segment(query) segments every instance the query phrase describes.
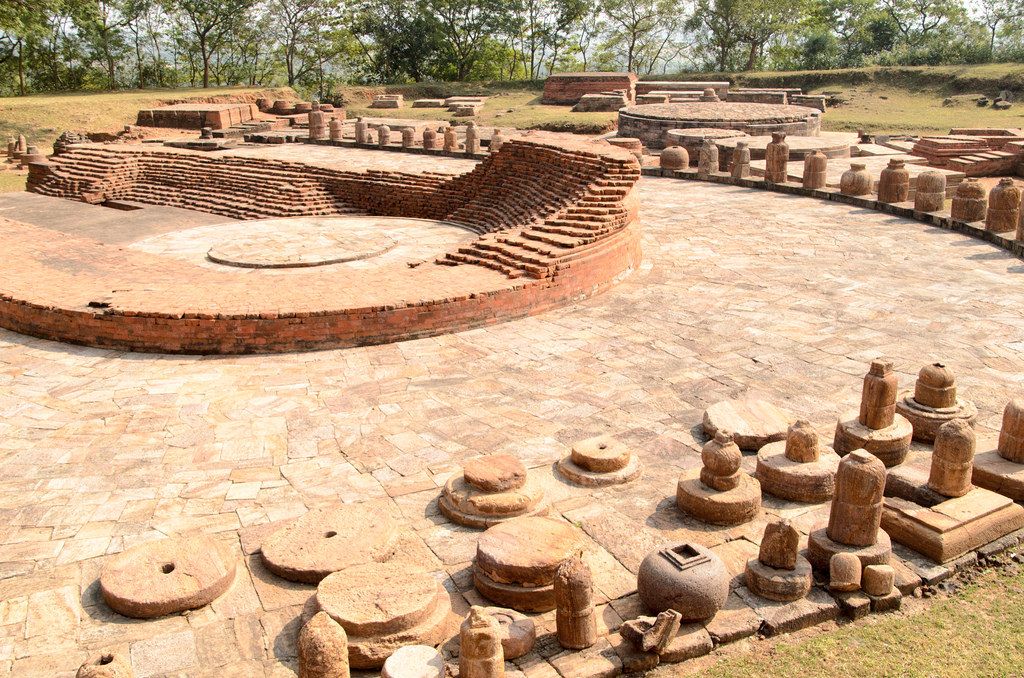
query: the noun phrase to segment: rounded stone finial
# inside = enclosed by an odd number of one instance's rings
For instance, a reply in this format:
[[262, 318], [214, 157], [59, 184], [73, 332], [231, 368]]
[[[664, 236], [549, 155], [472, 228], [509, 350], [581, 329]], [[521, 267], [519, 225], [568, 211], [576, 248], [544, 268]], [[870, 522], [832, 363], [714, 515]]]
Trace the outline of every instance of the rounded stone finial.
[[675, 170], [686, 169], [689, 165], [689, 155], [686, 149], [680, 146], [671, 146], [662, 152], [660, 158], [660, 165], [662, 169]]
[[914, 400], [923, 405], [934, 408], [946, 408], [953, 407], [957, 404], [956, 389], [956, 380], [952, 371], [940, 362], [924, 366], [920, 371], [915, 387]]
[[804, 463], [816, 461], [820, 455], [818, 434], [809, 421], [801, 419], [792, 424], [788, 429], [785, 452], [786, 457], [792, 461]]
[[859, 590], [861, 586], [862, 572], [861, 560], [854, 554], [845, 552], [833, 554], [829, 562], [829, 571], [830, 575], [829, 588], [836, 591], [846, 592]]
[[713, 440], [705, 444], [702, 449], [702, 461], [705, 467], [716, 475], [727, 476], [734, 474], [739, 470], [742, 459], [742, 453], [734, 441], [731, 432], [719, 430]]

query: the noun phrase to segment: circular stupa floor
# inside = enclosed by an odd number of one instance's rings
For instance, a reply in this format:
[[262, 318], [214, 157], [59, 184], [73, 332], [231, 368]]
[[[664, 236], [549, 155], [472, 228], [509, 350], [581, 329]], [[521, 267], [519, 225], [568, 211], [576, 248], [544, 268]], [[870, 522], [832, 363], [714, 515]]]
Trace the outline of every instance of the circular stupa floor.
[[[636, 566], [657, 545], [695, 540], [733, 563], [755, 557], [766, 520], [786, 515], [804, 535], [828, 519], [828, 504], [802, 505], [764, 498], [765, 518], [731, 530], [712, 530], [683, 518], [668, 497], [678, 475], [700, 464], [699, 424], [704, 407], [739, 394], [766, 399], [810, 421], [827, 444], [840, 412], [857, 405], [868, 361], [883, 355], [894, 361], [901, 383], [911, 384], [922, 364], [940, 359], [955, 369], [962, 393], [979, 406], [979, 439], [993, 434], [1024, 370], [1024, 266], [1012, 255], [978, 239], [847, 205], [715, 184], [646, 177], [639, 182], [645, 258], [642, 268], [608, 293], [549, 313], [463, 332], [386, 345], [282, 355], [196, 357], [130, 354], [73, 346], [0, 330], [2, 472], [5, 520], [0, 530], [9, 632], [17, 649], [8, 660], [13, 675], [71, 675], [97, 647], [117, 649], [141, 676], [175, 672], [200, 675], [275, 675], [294, 666], [293, 640], [311, 589], [290, 587], [265, 571], [255, 551], [270, 528], [313, 507], [376, 499], [393, 503], [406, 531], [397, 559], [438, 574], [462, 609], [476, 598], [465, 575], [481, 532], [452, 528], [431, 507], [451, 470], [483, 450], [518, 455], [533, 472], [546, 472], [580, 438], [613, 429], [644, 463], [644, 475], [631, 484], [594, 491], [551, 479], [545, 487], [559, 516], [583, 527], [597, 590], [614, 599], [634, 591]], [[240, 554], [234, 587], [223, 597], [194, 615], [126, 625], [102, 603], [94, 585], [104, 558], [138, 542], [193, 529], [210, 533]], [[301, 274], [235, 270], [244, 279]], [[23, 263], [13, 259], [0, 273], [8, 279]], [[757, 616], [740, 598], [735, 614]], [[748, 454], [743, 468], [752, 473], [756, 459]]]

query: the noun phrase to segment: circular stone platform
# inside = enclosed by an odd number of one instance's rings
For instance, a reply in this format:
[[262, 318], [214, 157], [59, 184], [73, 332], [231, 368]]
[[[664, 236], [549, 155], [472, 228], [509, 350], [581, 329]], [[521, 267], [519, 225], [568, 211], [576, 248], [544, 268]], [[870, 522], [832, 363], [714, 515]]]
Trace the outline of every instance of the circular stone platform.
[[266, 220], [246, 223], [246, 236], [229, 238], [209, 249], [207, 256], [212, 262], [245, 268], [296, 268], [328, 265], [376, 257], [394, 248], [398, 243], [383, 230], [380, 218], [326, 218], [306, 217], [298, 218]]
[[816, 136], [820, 129], [820, 111], [808, 107], [774, 104], [727, 102], [683, 102], [671, 104], [648, 104], [625, 107], [619, 111], [618, 136], [639, 138], [648, 148], [664, 148], [666, 144], [666, 133], [672, 130], [690, 128], [716, 128], [737, 130], [752, 135], [763, 135], [776, 132], [805, 136]]
[[[808, 155], [817, 151], [821, 152], [829, 159], [851, 157], [851, 148], [850, 144], [820, 136], [787, 135], [785, 141], [790, 150], [790, 161], [801, 161]], [[750, 151], [752, 160], [764, 160], [767, 146], [773, 140], [770, 135], [759, 136], [737, 137], [720, 139], [716, 140], [716, 144], [725, 157], [730, 158], [738, 142], [746, 142]]]
[[125, 616], [146, 619], [203, 607], [225, 592], [234, 580], [236, 561], [227, 548], [214, 538], [204, 535], [163, 539], [144, 543], [111, 557], [104, 563], [100, 578], [100, 587], [103, 598], [111, 609]]
[[841, 459], [832, 448], [820, 445], [819, 452], [820, 456], [816, 461], [804, 462], [793, 461], [786, 456], [786, 441], [778, 441], [764, 446], [758, 453], [756, 476], [764, 492], [785, 500], [808, 503], [820, 503], [830, 500], [834, 494], [835, 476]]
[[795, 417], [790, 413], [765, 400], [748, 398], [744, 399], [721, 401], [712, 405], [704, 411], [702, 425], [704, 433], [713, 439], [719, 430], [730, 432], [735, 443], [743, 450], [758, 450], [769, 443], [784, 440]]
[[318, 583], [330, 574], [348, 567], [372, 561], [383, 561], [393, 555], [399, 532], [399, 526], [383, 504], [374, 502], [341, 505], [331, 509], [313, 509], [291, 524], [271, 534], [262, 545], [262, 556], [267, 569], [284, 579], [305, 583]]
[[406, 645], [438, 645], [446, 636], [447, 619], [451, 609], [450, 598], [441, 583], [428, 572], [393, 563], [369, 563], [356, 566], [331, 574], [319, 584], [315, 597], [316, 605], [342, 626], [348, 635], [350, 665], [354, 668], [367, 669], [380, 668], [397, 649]]

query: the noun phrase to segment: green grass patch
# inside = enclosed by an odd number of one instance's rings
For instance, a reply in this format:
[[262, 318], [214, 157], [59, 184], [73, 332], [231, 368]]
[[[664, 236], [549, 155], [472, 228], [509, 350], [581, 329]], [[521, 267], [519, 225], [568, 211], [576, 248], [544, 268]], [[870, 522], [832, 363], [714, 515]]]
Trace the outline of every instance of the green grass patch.
[[1024, 573], [988, 571], [955, 596], [938, 600], [928, 606], [916, 605], [916, 611], [870, 617], [838, 629], [802, 637], [783, 637], [764, 642], [753, 642], [749, 648], [739, 648], [701, 671], [688, 670], [685, 664], [677, 667], [664, 666], [652, 673], [652, 678], [693, 675], [709, 678], [773, 678], [783, 676], [806, 678], [862, 678], [878, 676], [909, 678], [932, 678], [942, 676], [1019, 676], [1024, 655], [1024, 635], [1020, 631], [1024, 622], [1024, 605], [1020, 603], [1024, 590]]
[[[0, 98], [0, 136], [5, 144], [8, 135], [24, 134], [31, 144], [49, 148], [60, 133], [67, 130], [90, 132], [116, 132], [124, 126], [135, 122], [138, 110], [173, 101], [228, 95], [249, 94], [268, 91], [264, 88], [215, 88], [213, 89], [139, 90], [121, 92], [45, 94]], [[277, 92], [288, 92], [288, 90], [273, 90]]]

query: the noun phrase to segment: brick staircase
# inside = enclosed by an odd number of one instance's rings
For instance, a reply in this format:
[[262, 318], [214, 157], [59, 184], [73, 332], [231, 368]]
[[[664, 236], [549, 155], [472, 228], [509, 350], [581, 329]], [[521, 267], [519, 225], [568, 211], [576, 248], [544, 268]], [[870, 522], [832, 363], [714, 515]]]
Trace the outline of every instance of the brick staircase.
[[215, 156], [138, 146], [75, 145], [47, 164], [34, 164], [30, 170], [28, 190], [47, 195], [93, 202], [128, 202], [188, 208], [242, 220], [287, 217], [368, 214], [454, 221], [480, 234], [479, 240], [440, 257], [436, 263], [447, 265], [471, 264], [494, 269], [512, 278], [550, 279], [581, 260], [619, 245], [617, 236], [636, 215], [630, 193], [641, 172], [632, 155], [603, 145], [519, 139], [505, 143], [501, 152], [488, 157], [471, 172], [455, 177], [433, 173], [414, 174], [376, 170], [353, 172], [278, 160], [224, 155]]

